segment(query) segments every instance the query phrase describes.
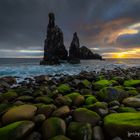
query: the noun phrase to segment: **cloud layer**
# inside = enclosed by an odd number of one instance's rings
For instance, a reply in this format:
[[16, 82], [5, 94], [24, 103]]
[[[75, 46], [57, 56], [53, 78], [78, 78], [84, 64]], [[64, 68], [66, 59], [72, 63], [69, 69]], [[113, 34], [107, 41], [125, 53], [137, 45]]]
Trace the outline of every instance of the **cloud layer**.
[[135, 56], [139, 57], [138, 53], [140, 48], [140, 15], [139, 17], [140, 9], [140, 0], [82, 0], [32, 0], [0, 0], [0, 57], [23, 57], [27, 56], [32, 57], [41, 56], [42, 54], [44, 39], [46, 35], [46, 29], [48, 21], [48, 12], [54, 12], [56, 16], [56, 20], [57, 24], [61, 27], [64, 33], [65, 44], [68, 49], [71, 40], [73, 32], [77, 31], [80, 39], [81, 45], [85, 45], [90, 48], [95, 52], [100, 52], [103, 56], [107, 57], [114, 56], [110, 54], [121, 52], [131, 52], [135, 50], [138, 52], [133, 53], [133, 57]]

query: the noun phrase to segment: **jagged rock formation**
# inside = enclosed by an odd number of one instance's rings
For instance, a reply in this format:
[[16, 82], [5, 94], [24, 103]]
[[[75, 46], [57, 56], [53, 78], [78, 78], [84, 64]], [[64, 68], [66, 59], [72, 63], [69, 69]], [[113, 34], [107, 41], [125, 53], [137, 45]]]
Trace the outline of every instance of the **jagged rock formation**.
[[73, 36], [73, 39], [70, 46], [69, 53], [69, 57], [68, 62], [71, 63], [75, 64], [76, 63], [80, 63], [80, 46], [79, 39], [76, 32], [75, 32]]
[[55, 17], [53, 13], [49, 13], [49, 23], [47, 29], [47, 36], [45, 40], [44, 49], [44, 56], [43, 61], [40, 62], [40, 64], [45, 65], [50, 65], [57, 64], [61, 63], [58, 61], [63, 60], [67, 59], [68, 52], [67, 51], [65, 48], [63, 38], [63, 33], [60, 28], [56, 25], [55, 24]]
[[97, 59], [102, 60], [102, 56], [96, 53], [93, 53], [91, 50], [84, 46], [83, 45], [80, 49], [80, 59]]

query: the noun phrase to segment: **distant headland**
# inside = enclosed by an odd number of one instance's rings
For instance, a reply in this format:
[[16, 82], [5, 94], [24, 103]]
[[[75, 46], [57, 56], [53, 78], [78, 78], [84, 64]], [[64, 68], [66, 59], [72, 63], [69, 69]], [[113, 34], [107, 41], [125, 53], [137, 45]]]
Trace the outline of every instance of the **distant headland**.
[[63, 61], [61, 60], [64, 60], [70, 63], [75, 64], [80, 63], [80, 59], [97, 59], [102, 60], [102, 56], [98, 54], [93, 53], [93, 52], [86, 47], [84, 46], [80, 47], [80, 42], [78, 36], [76, 32], [73, 34], [73, 38], [69, 49], [69, 54], [68, 51], [66, 49], [65, 44], [64, 46], [63, 34], [62, 30], [55, 24], [55, 17], [54, 13], [49, 13], [49, 21], [47, 29], [47, 34], [44, 45], [44, 55], [43, 60], [39, 63], [42, 65], [50, 65], [61, 64], [59, 63]]

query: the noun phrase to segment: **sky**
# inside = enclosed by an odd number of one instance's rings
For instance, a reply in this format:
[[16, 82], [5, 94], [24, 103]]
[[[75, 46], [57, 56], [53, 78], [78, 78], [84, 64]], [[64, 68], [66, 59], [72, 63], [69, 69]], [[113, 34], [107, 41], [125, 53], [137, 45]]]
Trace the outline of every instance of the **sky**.
[[76, 31], [79, 37], [81, 46], [86, 46], [90, 49], [95, 53], [99, 53], [105, 58], [140, 58], [140, 0], [0, 0], [0, 58], [5, 57], [9, 58], [22, 57], [26, 58], [43, 57], [44, 41], [45, 40], [48, 21], [48, 13], [52, 11], [55, 15], [56, 23], [62, 30], [64, 35], [64, 43], [67, 49], [68, 49], [72, 40], [73, 33]]

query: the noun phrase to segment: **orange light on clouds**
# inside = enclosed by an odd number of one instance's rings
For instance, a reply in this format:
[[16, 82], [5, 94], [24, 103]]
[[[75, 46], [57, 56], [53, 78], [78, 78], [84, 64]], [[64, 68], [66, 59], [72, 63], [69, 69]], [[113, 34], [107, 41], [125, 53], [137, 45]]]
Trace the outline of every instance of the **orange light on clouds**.
[[139, 31], [140, 30], [133, 29], [124, 29], [118, 33], [118, 37], [125, 34], [131, 34], [129, 35], [133, 34], [137, 34]]
[[120, 59], [125, 58], [140, 58], [140, 48], [135, 48], [137, 49], [133, 49], [125, 51], [119, 52], [109, 53], [105, 53], [106, 58], [115, 58], [119, 59], [120, 57]]

